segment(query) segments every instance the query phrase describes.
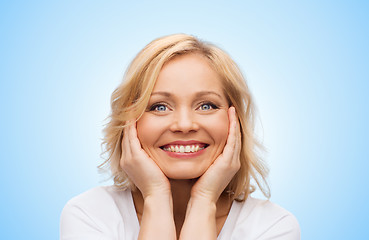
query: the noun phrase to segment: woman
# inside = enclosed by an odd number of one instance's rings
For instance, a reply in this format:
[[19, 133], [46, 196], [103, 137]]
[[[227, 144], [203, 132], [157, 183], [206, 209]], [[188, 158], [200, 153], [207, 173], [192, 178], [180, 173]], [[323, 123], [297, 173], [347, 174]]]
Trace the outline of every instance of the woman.
[[249, 196], [254, 189], [249, 182], [253, 179], [267, 198], [270, 192], [262, 186], [268, 171], [255, 153], [257, 145], [253, 131], [253, 108], [251, 95], [237, 66], [226, 53], [215, 46], [201, 41], [192, 36], [181, 34], [177, 34], [157, 39], [149, 44], [138, 54], [129, 67], [125, 75], [125, 81], [113, 92], [111, 119], [105, 129], [105, 146], [109, 157], [104, 164], [110, 166], [115, 186], [95, 188], [69, 201], [63, 211], [61, 219], [61, 239], [241, 239], [282, 239], [291, 240], [300, 239], [299, 226], [292, 214], [268, 201], [257, 200]]

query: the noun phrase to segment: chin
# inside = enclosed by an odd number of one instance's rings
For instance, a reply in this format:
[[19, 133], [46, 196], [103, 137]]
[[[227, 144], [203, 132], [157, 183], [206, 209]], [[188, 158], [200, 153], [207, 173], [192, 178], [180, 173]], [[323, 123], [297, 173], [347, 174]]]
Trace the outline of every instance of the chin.
[[200, 177], [204, 174], [205, 170], [203, 171], [199, 171], [199, 169], [194, 170], [193, 168], [189, 169], [183, 169], [182, 167], [182, 169], [175, 171], [164, 171], [165, 175], [170, 179], [180, 180], [184, 180], [195, 179]]

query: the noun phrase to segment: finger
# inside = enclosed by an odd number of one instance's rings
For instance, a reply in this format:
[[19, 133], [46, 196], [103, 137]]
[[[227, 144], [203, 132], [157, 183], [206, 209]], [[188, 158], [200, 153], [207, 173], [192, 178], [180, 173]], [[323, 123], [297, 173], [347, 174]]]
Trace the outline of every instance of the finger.
[[231, 144], [226, 144], [230, 147], [224, 150], [225, 154], [230, 154], [226, 157], [228, 160], [229, 166], [233, 166], [236, 169], [238, 169], [240, 165], [240, 152], [241, 146], [240, 135], [241, 137], [240, 130], [240, 126], [237, 114], [234, 107], [231, 107], [229, 110], [230, 127], [229, 132], [229, 143]]
[[233, 158], [235, 161], [239, 161], [240, 152], [242, 144], [241, 139], [241, 129], [239, 119], [237, 114], [234, 110], [234, 114], [235, 130], [235, 143], [234, 154]]
[[123, 135], [121, 144], [122, 148], [122, 158], [123, 160], [128, 159], [130, 159], [131, 154], [132, 155], [131, 151], [131, 147], [130, 146], [128, 133], [129, 129], [129, 122], [127, 122], [126, 125], [123, 130]]
[[123, 131], [122, 144], [122, 148], [124, 148], [124, 150], [127, 150], [127, 147], [129, 143], [128, 140], [128, 126], [126, 126], [128, 125], [124, 126]]
[[[129, 130], [129, 136], [130, 146], [133, 154], [141, 154], [145, 152], [142, 150], [141, 143], [138, 138], [137, 134], [137, 130], [136, 125], [137, 125], [135, 121], [132, 121]], [[146, 157], [146, 154], [145, 155]]]
[[235, 148], [234, 155], [239, 154], [239, 153], [241, 146], [241, 132], [240, 123], [238, 119], [238, 116], [236, 112], [234, 112], [234, 117], [235, 127], [234, 131], [235, 129]]
[[137, 136], [136, 123], [136, 122], [131, 121], [133, 122], [130, 122], [128, 134], [129, 138], [129, 142], [130, 142], [132, 148], [135, 148], [137, 144], [138, 143], [139, 143]]
[[234, 125], [233, 127], [232, 127], [236, 136], [236, 138], [240, 136], [240, 125], [238, 115], [234, 107], [231, 107], [230, 112], [230, 117]]
[[228, 111], [229, 119], [229, 131], [226, 144], [224, 148], [223, 154], [229, 156], [233, 156], [234, 150], [236, 145], [237, 123], [238, 121], [236, 120], [235, 109], [234, 107], [230, 107]]

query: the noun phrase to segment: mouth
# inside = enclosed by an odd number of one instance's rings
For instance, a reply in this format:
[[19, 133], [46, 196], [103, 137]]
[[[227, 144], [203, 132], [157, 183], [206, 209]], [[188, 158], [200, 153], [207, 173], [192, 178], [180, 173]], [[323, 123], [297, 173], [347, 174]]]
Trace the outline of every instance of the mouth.
[[205, 143], [194, 141], [177, 141], [161, 146], [160, 148], [164, 151], [168, 153], [181, 154], [191, 154], [198, 153], [205, 149], [210, 145]]

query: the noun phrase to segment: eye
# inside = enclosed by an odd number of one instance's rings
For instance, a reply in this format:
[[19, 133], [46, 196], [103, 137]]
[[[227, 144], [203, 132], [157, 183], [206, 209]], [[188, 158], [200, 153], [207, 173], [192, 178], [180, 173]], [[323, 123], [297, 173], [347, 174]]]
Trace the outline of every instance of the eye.
[[200, 105], [199, 109], [205, 111], [213, 110], [214, 109], [218, 109], [218, 108], [215, 104], [208, 102], [206, 103], [204, 103]]
[[164, 112], [168, 110], [168, 107], [166, 105], [162, 104], [155, 104], [150, 107], [150, 111]]
[[156, 111], [164, 111], [168, 108], [164, 105], [157, 105], [155, 108]]

